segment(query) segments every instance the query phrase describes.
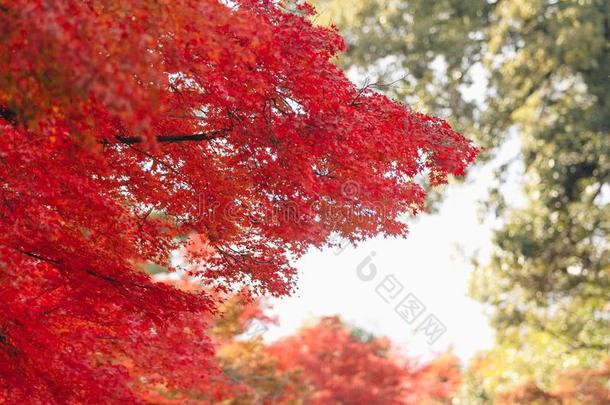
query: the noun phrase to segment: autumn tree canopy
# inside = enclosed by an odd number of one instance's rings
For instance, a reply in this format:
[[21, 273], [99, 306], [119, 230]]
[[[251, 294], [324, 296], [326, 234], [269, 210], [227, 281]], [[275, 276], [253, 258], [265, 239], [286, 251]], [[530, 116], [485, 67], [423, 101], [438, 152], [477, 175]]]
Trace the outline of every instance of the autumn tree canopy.
[[271, 355], [278, 359], [278, 367], [282, 370], [296, 370], [300, 372], [308, 390], [300, 396], [306, 403], [316, 405], [340, 404], [403, 405], [432, 404], [446, 403], [457, 390], [461, 380], [461, 373], [458, 359], [450, 352], [441, 355], [426, 364], [419, 364], [413, 359], [408, 358], [398, 352], [387, 339], [376, 337], [364, 331], [351, 329], [337, 317], [326, 317], [314, 325], [303, 328], [295, 334], [273, 344], [268, 348]]
[[[170, 254], [185, 244], [184, 234], [199, 234], [205, 248], [191, 254], [188, 270], [218, 290], [244, 284], [254, 292], [287, 295], [295, 288], [295, 272], [287, 258], [300, 256], [309, 246], [324, 246], [334, 231], [355, 242], [377, 234], [404, 235], [407, 228], [399, 215], [422, 208], [425, 194], [413, 178], [423, 174], [433, 185], [443, 183], [449, 174], [462, 175], [477, 150], [444, 121], [418, 113], [368, 89], [357, 89], [330, 60], [345, 47], [336, 31], [311, 25], [308, 5], [288, 11], [276, 2], [261, 0], [216, 1], [16, 0], [0, 2], [0, 176], [3, 180], [0, 213], [0, 400], [18, 403], [136, 402], [131, 374], [139, 375], [139, 382], [185, 388], [210, 373], [212, 347], [201, 319], [215, 310], [213, 299], [204, 293], [185, 292], [153, 281], [140, 269], [148, 263], [176, 270]], [[187, 373], [190, 363], [198, 363], [198, 376]], [[349, 207], [350, 215], [327, 215]], [[276, 215], [288, 206], [295, 215]]]

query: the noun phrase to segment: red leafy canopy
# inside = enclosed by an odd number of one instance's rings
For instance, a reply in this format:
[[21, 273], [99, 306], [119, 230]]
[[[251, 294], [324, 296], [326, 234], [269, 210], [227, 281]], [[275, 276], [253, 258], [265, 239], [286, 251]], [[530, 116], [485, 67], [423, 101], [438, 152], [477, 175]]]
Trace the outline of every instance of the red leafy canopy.
[[213, 0], [138, 1], [98, 0], [14, 0], [0, 7], [0, 176], [3, 180], [0, 213], [0, 397], [64, 401], [103, 397], [112, 400], [131, 398], [125, 363], [136, 363], [140, 374], [163, 375], [168, 385], [180, 383], [178, 367], [167, 355], [153, 354], [189, 341], [193, 361], [201, 361], [211, 348], [202, 331], [174, 321], [211, 311], [210, 299], [154, 283], [137, 268], [148, 261], [171, 268], [170, 253], [185, 243], [179, 236], [193, 231], [205, 237], [206, 249], [190, 255], [200, 263], [193, 271], [220, 286], [241, 281], [260, 291], [282, 296], [294, 288], [294, 272], [287, 257], [302, 254], [308, 247], [324, 245], [333, 231], [355, 241], [381, 233], [398, 236], [406, 231], [398, 215], [422, 207], [425, 192], [411, 179], [425, 172], [434, 184], [443, 182], [448, 174], [462, 174], [477, 150], [443, 121], [419, 114], [370, 91], [358, 91], [329, 60], [344, 46], [336, 32], [311, 25], [305, 17], [283, 11], [275, 2], [248, 0], [230, 2], [230, 7]]
[[388, 340], [383, 338], [376, 338], [365, 333], [350, 330], [336, 317], [322, 318], [316, 325], [306, 328], [272, 345], [267, 351], [278, 359], [279, 368], [284, 370], [297, 369], [301, 370], [306, 384], [311, 385], [305, 397], [307, 403], [317, 405], [351, 404], [386, 405], [410, 405], [432, 403], [448, 403], [457, 390], [461, 379], [461, 374], [457, 358], [449, 352], [438, 357], [428, 364], [418, 365], [411, 359], [404, 358], [393, 351]]

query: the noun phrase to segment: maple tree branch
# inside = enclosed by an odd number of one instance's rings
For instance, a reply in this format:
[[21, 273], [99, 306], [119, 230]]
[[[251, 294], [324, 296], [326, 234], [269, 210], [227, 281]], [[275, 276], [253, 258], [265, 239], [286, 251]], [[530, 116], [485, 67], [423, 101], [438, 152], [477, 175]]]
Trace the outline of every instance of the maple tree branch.
[[363, 87], [359, 88], [356, 95], [350, 103], [349, 106], [357, 106], [363, 103], [357, 101], [366, 91], [372, 88], [391, 88], [395, 84], [401, 81], [406, 79], [406, 76], [402, 76], [402, 77], [391, 82], [386, 83], [380, 82], [370, 82], [367, 77], [363, 86]]
[[352, 106], [356, 106], [360, 104], [362, 104], [357, 102], [357, 101], [362, 94], [367, 90], [368, 90], [370, 85], [369, 80], [368, 78], [367, 78], [364, 85], [359, 89], [358, 90], [356, 95], [350, 103], [349, 105]]
[[174, 173], [179, 176], [183, 175], [175, 168], [170, 164], [166, 162], [159, 158], [158, 158], [151, 154], [134, 146], [131, 144], [127, 143], [126, 145], [131, 149], [148, 157], [157, 163], [169, 169]]
[[87, 269], [85, 272], [95, 277], [98, 277], [106, 281], [111, 284], [117, 286], [115, 285], [121, 284], [118, 280], [112, 277], [100, 274], [92, 270]]
[[108, 275], [101, 274], [92, 270], [88, 269], [84, 271], [91, 276], [97, 277], [111, 284], [116, 288], [123, 287], [126, 285], [131, 285], [146, 290], [150, 289], [150, 286], [135, 282], [131, 281], [126, 283], [122, 281]]
[[153, 211], [155, 207], [151, 207], [145, 214], [141, 219], [141, 221], [138, 228], [139, 231], [142, 231], [142, 229], [147, 219]]
[[26, 255], [39, 260], [48, 262], [54, 264], [61, 264], [61, 261], [59, 260], [52, 259], [41, 256], [32, 252], [26, 251], [22, 251], [22, 253], [24, 253]]
[[[214, 131], [207, 133], [206, 132], [191, 134], [165, 135], [160, 135], [156, 136], [156, 141], [160, 143], [168, 143], [191, 142], [206, 141], [215, 139], [219, 137], [219, 135], [228, 131], [228, 129], [223, 129]], [[122, 144], [130, 145], [140, 143], [144, 141], [144, 138], [140, 136], [116, 136], [115, 138]], [[103, 139], [99, 144], [110, 145], [114, 143]]]

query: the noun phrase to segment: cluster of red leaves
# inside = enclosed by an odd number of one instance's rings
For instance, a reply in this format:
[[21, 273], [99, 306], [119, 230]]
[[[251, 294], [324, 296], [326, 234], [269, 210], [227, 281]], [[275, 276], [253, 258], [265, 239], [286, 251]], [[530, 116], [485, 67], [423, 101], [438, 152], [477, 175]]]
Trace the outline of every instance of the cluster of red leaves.
[[[443, 121], [414, 112], [379, 95], [356, 89], [330, 60], [344, 45], [335, 31], [313, 26], [307, 19], [308, 7], [291, 14], [271, 0], [238, 0], [224, 4], [215, 0], [153, 0], [130, 2], [115, 0], [14, 0], [0, 4], [0, 260], [0, 397], [10, 402], [61, 403], [135, 401], [129, 370], [137, 370], [141, 381], [162, 381], [168, 386], [180, 387], [203, 375], [185, 377], [182, 365], [197, 362], [200, 374], [208, 373], [211, 348], [201, 320], [214, 309], [206, 294], [192, 294], [153, 282], [138, 269], [143, 262], [172, 268], [171, 253], [186, 243], [179, 236], [194, 232], [205, 236], [206, 252], [189, 254], [198, 265], [192, 271], [219, 288], [244, 282], [254, 290], [281, 296], [294, 288], [294, 272], [287, 257], [302, 254], [308, 247], [325, 245], [331, 232], [339, 232], [354, 242], [379, 233], [394, 235], [406, 233], [399, 214], [422, 207], [425, 193], [412, 179], [423, 173], [435, 184], [445, 181], [447, 174], [462, 174], [477, 150]], [[320, 215], [325, 209], [347, 205], [367, 222]], [[288, 202], [298, 215], [271, 219], [269, 215]], [[239, 216], [211, 213], [208, 207], [239, 207]], [[357, 183], [357, 193], [345, 193], [344, 184]]]
[[[100, 189], [103, 164], [99, 156], [89, 156], [73, 143], [52, 142], [3, 125], [0, 146], [0, 175], [3, 179], [0, 246], [0, 396], [12, 403], [61, 403], [70, 403], [72, 399], [105, 398], [108, 403], [134, 399], [126, 383], [129, 377], [123, 364], [127, 361], [148, 372], [151, 380], [161, 364], [166, 368], [164, 376], [177, 383], [184, 382], [176, 357], [184, 340], [189, 342], [189, 354], [184, 360], [205, 365], [212, 351], [201, 326], [187, 321], [187, 316], [211, 310], [211, 303], [203, 294], [195, 295], [179, 291], [170, 286], [153, 283], [148, 276], [135, 268], [132, 261], [146, 254], [142, 244], [146, 230], [139, 231], [137, 222], [120, 203], [119, 191]], [[192, 331], [183, 328], [188, 325]]]
[[459, 388], [462, 381], [462, 373], [459, 363], [459, 359], [450, 351], [439, 354], [429, 362], [417, 367], [414, 371], [404, 383], [406, 394], [403, 401], [408, 404], [450, 404], [451, 400]]
[[[168, 385], [159, 380], [155, 383], [140, 383], [141, 375], [132, 372], [133, 384], [137, 396], [145, 402], [163, 405], [192, 404], [246, 404], [257, 403], [262, 405], [295, 404], [300, 403], [306, 387], [298, 371], [278, 369], [276, 358], [270, 356], [260, 336], [252, 336], [247, 333], [253, 323], [266, 325], [277, 322], [265, 313], [268, 308], [260, 298], [254, 298], [243, 292], [224, 299], [215, 315], [205, 321], [210, 324], [209, 332], [216, 350], [215, 361], [220, 368], [206, 378], [200, 379], [186, 389]], [[194, 282], [169, 282], [181, 289], [192, 290], [202, 290]], [[192, 375], [200, 374], [199, 365], [191, 363], [185, 366], [192, 368]]]
[[397, 404], [402, 396], [401, 382], [403, 367], [384, 355], [389, 348], [388, 342], [381, 340], [373, 340], [369, 342], [363, 342], [352, 336], [349, 330], [345, 328], [338, 318], [325, 318], [313, 327], [303, 329], [297, 334], [275, 344], [270, 349], [270, 353], [278, 358], [283, 369], [302, 368], [309, 384], [313, 387], [308, 399], [308, 403], [321, 405], [326, 404], [358, 403], [367, 404]]
[[447, 353], [424, 365], [419, 365], [395, 352], [387, 339], [367, 336], [358, 336], [351, 331], [336, 317], [322, 318], [316, 325], [303, 329], [297, 333], [270, 346], [269, 353], [278, 359], [280, 370], [301, 370], [309, 391], [302, 397], [309, 404], [329, 405], [336, 404], [348, 404], [411, 405], [427, 403], [445, 403], [454, 395], [461, 380], [461, 373], [458, 360], [454, 355]]

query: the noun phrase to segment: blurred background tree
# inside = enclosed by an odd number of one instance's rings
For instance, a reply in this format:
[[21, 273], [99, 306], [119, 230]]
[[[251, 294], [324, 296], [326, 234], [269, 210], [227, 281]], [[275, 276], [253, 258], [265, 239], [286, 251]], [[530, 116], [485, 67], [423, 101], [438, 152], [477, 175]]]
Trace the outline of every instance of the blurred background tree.
[[[190, 389], [172, 389], [162, 383], [150, 384], [142, 374], [136, 374], [133, 384], [141, 400], [148, 404], [169, 405], [187, 404], [248, 405], [327, 405], [331, 404], [376, 405], [448, 405], [460, 386], [462, 375], [458, 359], [451, 350], [439, 353], [426, 362], [400, 353], [388, 338], [376, 336], [369, 332], [349, 325], [336, 316], [313, 319], [299, 330], [272, 343], [265, 342], [261, 335], [276, 319], [265, 314], [270, 307], [264, 299], [251, 297], [244, 289], [241, 294], [225, 297], [214, 317], [202, 321], [211, 323], [210, 333], [216, 349], [215, 359], [221, 370], [206, 379], [201, 379]], [[183, 279], [168, 282], [186, 291], [200, 291], [201, 287], [196, 281]], [[188, 365], [196, 370], [199, 364], [195, 362]], [[197, 320], [188, 320], [195, 326]]]
[[[499, 166], [486, 208], [501, 221], [494, 238], [494, 249], [490, 259], [476, 263], [471, 289], [472, 295], [490, 307], [497, 334], [496, 346], [473, 361], [464, 392], [464, 403], [492, 403], [497, 392], [513, 390], [527, 383], [543, 392], [554, 389], [558, 373], [574, 367], [591, 368], [599, 367], [610, 347], [610, 270], [608, 249], [610, 154], [610, 8], [609, 0], [437, 0], [317, 0], [318, 23], [338, 25], [348, 43], [348, 53], [339, 61], [366, 85], [446, 119], [458, 129], [476, 138], [490, 159], [497, 155], [501, 145], [513, 136], [519, 138], [520, 154]], [[516, 204], [517, 196], [507, 195], [501, 184], [510, 166], [520, 168], [523, 203]]]

